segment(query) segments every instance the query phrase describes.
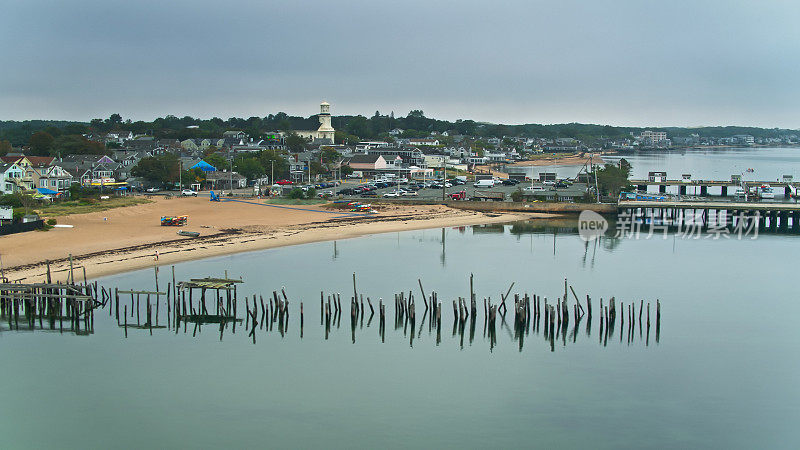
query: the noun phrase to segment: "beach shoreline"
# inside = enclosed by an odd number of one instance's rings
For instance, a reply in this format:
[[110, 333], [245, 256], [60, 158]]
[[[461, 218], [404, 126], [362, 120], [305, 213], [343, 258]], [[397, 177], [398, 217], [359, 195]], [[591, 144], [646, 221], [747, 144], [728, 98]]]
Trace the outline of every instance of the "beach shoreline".
[[[69, 276], [71, 254], [74, 280], [79, 281], [87, 280], [130, 271], [225, 255], [310, 243], [354, 238], [374, 234], [434, 228], [465, 226], [537, 218], [548, 218], [554, 215], [531, 213], [489, 213], [459, 210], [440, 205], [407, 206], [389, 205], [382, 207], [378, 214], [366, 216], [344, 216], [324, 207], [298, 208], [260, 208], [258, 203], [224, 202], [220, 205], [197, 199], [158, 199], [153, 203], [97, 213], [82, 214], [60, 218], [59, 223], [72, 223], [75, 228], [58, 228], [45, 232], [31, 232], [0, 237], [0, 249], [5, 263], [4, 274], [10, 281], [43, 282], [46, 277], [48, 261], [53, 281], [65, 281]], [[187, 210], [193, 225], [182, 229], [201, 232], [200, 238], [184, 238], [175, 234], [177, 228], [152, 225], [162, 210], [174, 208], [178, 202], [183, 203], [182, 209]], [[226, 214], [219, 214], [219, 210], [226, 210]]]

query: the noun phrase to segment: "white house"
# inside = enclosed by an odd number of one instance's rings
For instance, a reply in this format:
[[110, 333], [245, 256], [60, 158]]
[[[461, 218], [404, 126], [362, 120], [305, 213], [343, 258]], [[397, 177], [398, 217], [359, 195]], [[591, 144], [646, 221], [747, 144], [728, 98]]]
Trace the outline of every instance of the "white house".
[[441, 142], [437, 139], [421, 138], [412, 138], [408, 140], [408, 145], [415, 146], [439, 146]]

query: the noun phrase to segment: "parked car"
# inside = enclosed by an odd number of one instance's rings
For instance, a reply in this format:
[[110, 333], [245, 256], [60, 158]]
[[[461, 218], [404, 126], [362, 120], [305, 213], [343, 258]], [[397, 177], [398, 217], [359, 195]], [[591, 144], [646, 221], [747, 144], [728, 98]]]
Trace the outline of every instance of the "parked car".
[[400, 193], [396, 192], [388, 192], [384, 194], [383, 193], [383, 197], [388, 198], [393, 198], [400, 197], [401, 195]]
[[151, 193], [158, 192], [162, 189], [155, 187], [151, 187], [146, 189], [146, 192]]
[[294, 182], [284, 179], [282, 179], [278, 181], [277, 180], [276, 184], [281, 185], [292, 185], [293, 183]]
[[343, 195], [355, 195], [355, 189], [351, 188], [342, 188], [344, 189], [340, 189], [337, 193]]
[[404, 191], [402, 194], [402, 196], [418, 196], [418, 193], [415, 191], [410, 190], [408, 191]]
[[198, 192], [195, 191], [190, 189], [185, 189], [181, 191], [181, 196], [192, 196], [197, 197], [198, 193]]
[[502, 185], [507, 186], [514, 186], [518, 184], [519, 182], [515, 180], [511, 179], [504, 179], [501, 183]]

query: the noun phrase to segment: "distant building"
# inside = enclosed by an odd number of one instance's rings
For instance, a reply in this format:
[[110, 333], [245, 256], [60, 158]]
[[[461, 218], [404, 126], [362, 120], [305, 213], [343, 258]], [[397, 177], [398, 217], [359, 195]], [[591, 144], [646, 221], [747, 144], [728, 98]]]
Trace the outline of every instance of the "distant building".
[[754, 137], [751, 135], [735, 135], [731, 137], [735, 144], [736, 143], [746, 145], [752, 145], [756, 142], [755, 141]]
[[439, 146], [441, 142], [437, 139], [421, 138], [412, 138], [408, 140], [408, 144], [412, 146]]
[[389, 142], [381, 141], [362, 141], [355, 145], [356, 150], [364, 151], [369, 149], [387, 147], [391, 146]]
[[250, 137], [245, 132], [237, 130], [228, 130], [230, 131], [225, 131], [223, 134], [223, 138], [231, 138], [237, 140], [246, 140]]
[[312, 144], [335, 144], [335, 129], [331, 126], [330, 104], [323, 101], [320, 105], [320, 112], [319, 117], [320, 127], [316, 130], [301, 130], [295, 131], [296, 134], [302, 137], [310, 140]]

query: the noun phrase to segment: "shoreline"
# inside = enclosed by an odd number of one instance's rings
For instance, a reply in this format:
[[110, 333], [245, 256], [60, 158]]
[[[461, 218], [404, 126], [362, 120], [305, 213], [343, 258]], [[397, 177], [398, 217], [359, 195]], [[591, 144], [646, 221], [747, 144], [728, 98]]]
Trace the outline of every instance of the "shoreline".
[[[115, 247], [110, 245], [85, 253], [72, 253], [73, 278], [81, 282], [85, 276], [87, 280], [158, 266], [165, 266], [194, 260], [310, 243], [347, 239], [376, 234], [434, 228], [464, 226], [539, 218], [549, 218], [557, 215], [540, 213], [487, 213], [461, 210], [438, 206], [427, 208], [416, 208], [401, 207], [372, 217], [356, 218], [330, 218], [320, 221], [315, 220], [273, 227], [250, 225], [239, 228], [219, 228], [218, 232], [192, 239], [181, 238], [157, 239], [132, 245]], [[5, 275], [10, 281], [31, 282], [40, 282], [45, 279], [48, 261], [54, 282], [66, 280], [69, 275], [70, 260], [67, 247], [60, 258], [51, 259], [32, 256], [24, 263], [4, 268]]]

